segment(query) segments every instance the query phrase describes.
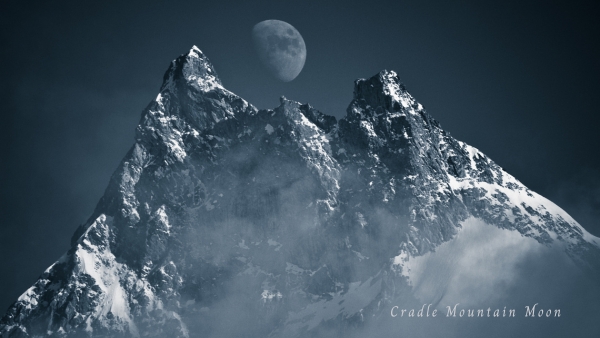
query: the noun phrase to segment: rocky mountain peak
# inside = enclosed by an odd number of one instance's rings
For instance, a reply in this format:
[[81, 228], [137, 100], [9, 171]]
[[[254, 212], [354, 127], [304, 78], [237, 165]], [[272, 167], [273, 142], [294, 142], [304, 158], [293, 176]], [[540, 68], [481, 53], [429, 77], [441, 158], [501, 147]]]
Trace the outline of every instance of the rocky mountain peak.
[[364, 100], [366, 104], [374, 108], [381, 107], [389, 111], [395, 110], [399, 110], [401, 106], [406, 106], [406, 99], [402, 96], [407, 92], [404, 86], [400, 81], [397, 75], [394, 71], [384, 70], [372, 77], [367, 79], [359, 79], [355, 81], [354, 96], [354, 100]]
[[146, 109], [137, 132], [145, 132], [153, 133], [156, 126], [164, 127], [166, 119], [171, 120], [169, 127], [175, 125], [180, 132], [188, 126], [198, 131], [206, 130], [219, 122], [239, 114], [253, 114], [258, 110], [246, 101], [223, 87], [212, 64], [199, 48], [194, 45], [188, 53], [180, 55], [177, 59], [173, 60], [164, 76], [160, 92], [157, 97]]
[[175, 82], [181, 79], [186, 84], [191, 86], [203, 92], [207, 92], [216, 88], [223, 89], [222, 83], [210, 61], [198, 47], [194, 45], [187, 54], [183, 54], [176, 59], [172, 61], [170, 66], [165, 74], [161, 91]]

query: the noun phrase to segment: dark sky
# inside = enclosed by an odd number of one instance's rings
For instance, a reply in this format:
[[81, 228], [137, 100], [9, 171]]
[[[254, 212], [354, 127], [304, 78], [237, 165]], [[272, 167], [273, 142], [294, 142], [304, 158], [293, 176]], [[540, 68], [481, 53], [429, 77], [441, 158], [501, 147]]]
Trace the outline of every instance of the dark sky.
[[[414, 97], [455, 137], [480, 149], [530, 188], [555, 201], [592, 233], [600, 236], [600, 137], [598, 133], [600, 76], [600, 11], [596, 1], [395, 1], [187, 1], [23, 1], [3, 0], [0, 4], [0, 130], [1, 153], [0, 210], [0, 313], [36, 280], [40, 273], [68, 249], [70, 238], [76, 227], [88, 218], [107, 185], [110, 176], [133, 142], [135, 127], [144, 108], [156, 95], [169, 62], [196, 44], [213, 62], [225, 86], [260, 108], [275, 108], [281, 95], [310, 104], [324, 112], [341, 118], [352, 97], [353, 81], [389, 68], [396, 71]], [[251, 28], [266, 18], [287, 21], [301, 32], [308, 48], [306, 65], [296, 80], [289, 83], [277, 82], [261, 67], [251, 45]]]

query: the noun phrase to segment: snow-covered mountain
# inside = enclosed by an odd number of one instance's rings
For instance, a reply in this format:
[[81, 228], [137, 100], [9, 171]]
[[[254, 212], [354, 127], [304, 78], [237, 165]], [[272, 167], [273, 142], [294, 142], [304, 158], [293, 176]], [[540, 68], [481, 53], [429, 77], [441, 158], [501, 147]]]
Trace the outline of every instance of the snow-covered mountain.
[[[521, 300], [563, 306], [561, 295], [571, 298], [585, 287], [584, 303], [597, 299], [586, 287], [600, 281], [600, 239], [591, 235], [557, 205], [532, 191], [475, 148], [452, 138], [407, 91], [393, 71], [384, 71], [368, 79], [357, 80], [346, 117], [339, 121], [309, 106], [282, 97], [280, 107], [262, 111], [223, 87], [212, 65], [197, 46], [171, 63], [158, 96], [144, 111], [136, 132], [135, 143], [115, 172], [93, 214], [73, 235], [71, 249], [40, 276], [39, 280], [12, 305], [0, 323], [1, 337], [168, 337], [339, 337], [359, 332], [364, 336], [379, 337], [381, 332], [410, 332], [412, 336], [443, 329], [440, 324], [422, 324], [392, 317], [393, 310], [428, 303], [446, 316], [446, 305], [477, 308], [514, 300], [519, 312], [524, 312]], [[443, 328], [448, 336], [462, 332], [452, 325]], [[583, 283], [567, 284], [581, 274]]]

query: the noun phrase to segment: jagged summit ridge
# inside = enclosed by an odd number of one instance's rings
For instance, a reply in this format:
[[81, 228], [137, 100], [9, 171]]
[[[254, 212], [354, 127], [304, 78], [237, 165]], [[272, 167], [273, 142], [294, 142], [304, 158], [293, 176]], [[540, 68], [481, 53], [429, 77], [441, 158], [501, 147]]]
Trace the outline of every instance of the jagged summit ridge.
[[[533, 192], [476, 149], [451, 137], [408, 92], [393, 71], [384, 71], [368, 79], [357, 80], [346, 117], [338, 120], [304, 104], [283, 98], [279, 107], [261, 111], [223, 87], [209, 59], [195, 46], [170, 64], [158, 95], [143, 112], [132, 147], [111, 178], [106, 191], [90, 218], [74, 233], [71, 249], [14, 303], [0, 322], [1, 337], [70, 336], [153, 337], [222, 337], [251, 336], [292, 337], [318, 335], [315, 330], [332, 325], [348, 333], [386, 311], [386, 307], [410, 291], [417, 260], [456, 238], [468, 221], [475, 219], [544, 246], [552, 247], [584, 268], [599, 270], [600, 243], [557, 206]], [[242, 325], [229, 325], [232, 314]]]
[[354, 96], [354, 100], [365, 100], [368, 105], [375, 107], [381, 107], [390, 110], [399, 110], [399, 106], [394, 107], [394, 104], [407, 108], [411, 106], [416, 102], [408, 95], [405, 87], [400, 81], [397, 74], [393, 71], [384, 70], [369, 79], [359, 79], [355, 81]]
[[213, 66], [205, 55], [197, 46], [193, 46], [188, 53], [182, 55], [173, 61], [164, 76], [161, 91], [166, 87], [172, 85], [177, 79], [182, 79], [192, 86], [202, 91], [207, 92], [216, 88], [224, 89], [220, 80]]
[[[193, 46], [188, 53], [180, 56], [171, 63], [163, 78], [163, 83], [158, 96], [150, 105], [142, 119], [148, 118], [153, 112], [162, 111], [169, 116], [182, 115], [188, 123], [199, 130], [209, 128], [219, 121], [230, 118], [238, 114], [254, 114], [257, 109], [241, 98], [224, 88], [212, 64], [199, 48]], [[149, 124], [155, 124], [152, 120]]]

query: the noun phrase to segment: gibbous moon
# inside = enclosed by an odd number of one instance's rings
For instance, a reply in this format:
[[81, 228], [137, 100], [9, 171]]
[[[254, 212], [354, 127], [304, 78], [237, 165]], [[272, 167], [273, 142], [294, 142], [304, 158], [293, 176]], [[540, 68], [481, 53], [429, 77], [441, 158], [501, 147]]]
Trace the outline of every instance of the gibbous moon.
[[252, 33], [253, 43], [260, 60], [270, 73], [280, 80], [286, 82], [292, 81], [301, 71], [305, 63], [306, 57], [306, 48], [304, 40], [298, 31], [291, 25], [285, 22], [277, 20], [266, 20], [256, 24], [253, 28]]

